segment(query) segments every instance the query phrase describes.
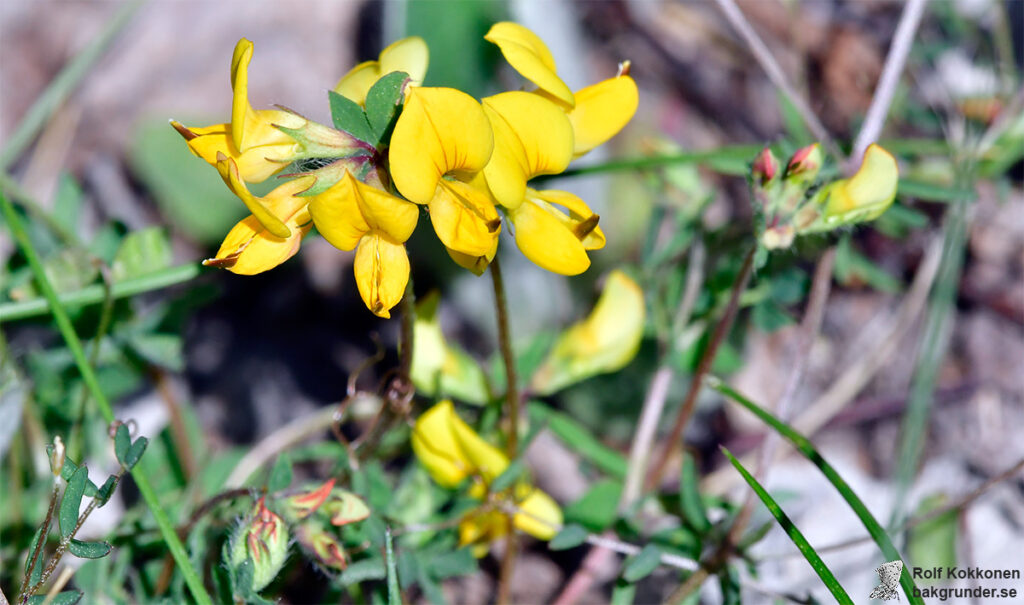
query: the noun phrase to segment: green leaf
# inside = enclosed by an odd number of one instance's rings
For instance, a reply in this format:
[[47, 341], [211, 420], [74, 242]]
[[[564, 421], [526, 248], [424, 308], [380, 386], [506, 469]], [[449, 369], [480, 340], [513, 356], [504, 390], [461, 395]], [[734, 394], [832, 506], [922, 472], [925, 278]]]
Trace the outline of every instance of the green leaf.
[[[74, 605], [80, 602], [84, 593], [78, 590], [68, 590], [57, 594], [54, 598], [49, 601], [50, 605]], [[46, 595], [34, 595], [27, 601], [28, 605], [42, 605], [46, 600]]]
[[369, 580], [380, 580], [385, 578], [387, 574], [384, 560], [377, 558], [365, 559], [352, 563], [348, 567], [341, 575], [339, 580], [342, 585], [348, 585], [356, 583], [360, 583]]
[[798, 529], [771, 496], [726, 448], [722, 447], [723, 452], [769, 510], [779, 524], [798, 548], [837, 601], [845, 605], [854, 603], [824, 562]]
[[903, 197], [910, 197], [925, 201], [948, 203], [974, 199], [975, 193], [969, 189], [962, 189], [946, 184], [926, 182], [905, 178], [900, 178], [896, 195]]
[[172, 371], [179, 372], [184, 369], [183, 342], [180, 335], [163, 333], [134, 333], [128, 339], [128, 343], [132, 350], [146, 361], [158, 366]]
[[528, 404], [529, 413], [539, 422], [546, 422], [548, 428], [567, 446], [603, 471], [619, 479], [625, 479], [627, 467], [627, 461], [622, 454], [604, 445], [584, 427], [572, 418], [560, 412], [555, 411], [541, 402], [533, 401]]
[[123, 240], [114, 258], [112, 266], [112, 277], [114, 281], [120, 281], [148, 275], [170, 267], [173, 261], [173, 255], [170, 244], [163, 227], [151, 227], [129, 233]]
[[65, 230], [71, 233], [77, 233], [80, 213], [84, 196], [81, 187], [72, 175], [66, 172], [62, 172], [59, 177], [52, 215], [54, 221], [61, 225]]
[[145, 437], [139, 437], [131, 446], [126, 453], [124, 463], [125, 468], [130, 469], [136, 465], [146, 449], [149, 440]]
[[[117, 477], [110, 475], [102, 486], [97, 489], [95, 496], [98, 501], [98, 507], [101, 507], [109, 501], [117, 484]], [[88, 496], [88, 487], [85, 492]]]
[[795, 323], [792, 317], [782, 308], [777, 304], [769, 300], [765, 300], [754, 306], [752, 312], [752, 320], [755, 326], [760, 330], [764, 332], [773, 332]]
[[110, 544], [106, 542], [85, 542], [74, 539], [72, 539], [68, 547], [69, 552], [79, 558], [92, 559], [97, 559], [105, 556], [110, 552], [112, 548]]
[[88, 478], [87, 469], [84, 465], [77, 468], [67, 483], [59, 508], [59, 522], [62, 539], [67, 539], [74, 531], [78, 521], [81, 504]]
[[399, 114], [403, 99], [405, 84], [409, 77], [405, 72], [396, 71], [382, 76], [368, 91], [365, 104], [366, 108], [365, 112], [368, 123], [373, 132], [375, 140], [370, 142], [376, 146], [390, 139], [390, 135]]
[[114, 443], [116, 459], [123, 465], [125, 464], [125, 458], [131, 445], [130, 432], [126, 425], [122, 423], [117, 427], [115, 434]]
[[620, 578], [616, 580], [611, 598], [610, 605], [633, 605], [635, 602], [635, 596], [637, 589], [637, 585]]
[[[708, 385], [745, 408], [771, 427], [788, 441], [820, 470], [837, 490], [858, 517], [881, 550], [887, 561], [901, 560], [900, 555], [884, 529], [873, 516], [861, 500], [834, 468], [821, 456], [808, 439], [743, 395], [716, 379], [708, 379]], [[923, 605], [923, 600], [914, 594], [917, 589], [910, 575], [909, 569], [905, 562], [900, 581], [908, 600], [912, 603]]]
[[683, 459], [680, 482], [680, 504], [684, 518], [689, 525], [700, 534], [704, 534], [712, 527], [704, 508], [699, 489], [699, 478], [694, 459], [690, 452], [685, 452]]
[[328, 92], [330, 109], [334, 126], [337, 129], [348, 133], [358, 139], [372, 144], [375, 138], [372, 129], [362, 108], [355, 102], [332, 90]]
[[642, 549], [639, 553], [628, 558], [623, 567], [622, 577], [626, 582], [634, 583], [642, 579], [651, 573], [660, 565], [661, 559], [661, 550], [656, 545], [650, 544]]
[[388, 595], [388, 605], [402, 605], [401, 590], [400, 592], [398, 573], [395, 557], [392, 536], [390, 528], [387, 528], [385, 533]]
[[564, 508], [564, 515], [567, 522], [575, 522], [596, 533], [608, 528], [617, 518], [617, 506], [621, 496], [622, 484], [618, 481], [611, 479], [605, 479], [595, 482], [581, 498]]
[[500, 492], [513, 486], [526, 471], [525, 463], [518, 459], [511, 462], [507, 468], [490, 484], [490, 492]]
[[[908, 533], [907, 558], [914, 561], [915, 566], [924, 568], [943, 567], [951, 567], [957, 565], [957, 542], [958, 518], [956, 510], [951, 510], [923, 522], [910, 529]], [[917, 511], [917, 516], [925, 515], [946, 505], [946, 497], [940, 493], [925, 497]]]
[[254, 564], [250, 556], [235, 568], [232, 575], [233, 592], [236, 597], [246, 598], [253, 594]]
[[552, 538], [548, 544], [549, 549], [554, 550], [565, 550], [577, 547], [585, 542], [589, 534], [585, 528], [577, 524], [570, 524], [565, 526]]
[[281, 453], [277, 458], [270, 472], [267, 482], [267, 491], [272, 493], [286, 489], [291, 484], [293, 477], [292, 463], [290, 457], [287, 453]]
[[451, 577], [472, 575], [478, 571], [477, 559], [473, 556], [470, 548], [461, 548], [454, 550], [447, 550], [438, 555], [429, 557], [426, 562], [426, 571], [434, 579], [441, 580]]

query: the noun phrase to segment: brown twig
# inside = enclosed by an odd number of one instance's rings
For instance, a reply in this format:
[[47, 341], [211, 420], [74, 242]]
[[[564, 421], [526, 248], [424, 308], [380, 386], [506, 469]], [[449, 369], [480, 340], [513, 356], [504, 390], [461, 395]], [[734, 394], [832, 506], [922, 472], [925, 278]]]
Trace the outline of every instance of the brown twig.
[[659, 484], [672, 454], [682, 437], [685, 428], [693, 412], [698, 395], [702, 387], [703, 379], [710, 369], [719, 347], [731, 329], [739, 308], [740, 298], [748, 283], [753, 269], [753, 263], [757, 248], [753, 245], [746, 255], [740, 270], [733, 284], [729, 300], [724, 313], [715, 328], [708, 344], [704, 351], [692, 378], [690, 385], [668, 437], [665, 441], [658, 459], [647, 479], [645, 486], [648, 490], [656, 488]]
[[45, 543], [53, 517], [54, 512], [60, 491], [59, 486], [59, 482], [55, 481], [48, 507], [41, 529], [41, 533], [40, 538], [31, 552], [27, 570], [21, 586], [19, 590], [20, 599], [22, 603], [27, 602], [28, 598], [32, 596], [31, 593], [27, 593], [28, 585], [36, 564], [39, 554]]

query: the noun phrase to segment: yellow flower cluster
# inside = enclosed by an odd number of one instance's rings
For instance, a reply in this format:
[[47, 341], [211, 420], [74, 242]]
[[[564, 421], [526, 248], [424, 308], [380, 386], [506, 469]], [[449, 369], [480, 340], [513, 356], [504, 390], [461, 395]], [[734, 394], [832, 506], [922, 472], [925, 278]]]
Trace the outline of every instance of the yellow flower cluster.
[[[287, 110], [254, 110], [247, 99], [248, 68], [254, 45], [243, 38], [236, 47], [230, 70], [234, 96], [230, 123], [192, 129], [172, 121], [193, 153], [216, 166], [230, 189], [240, 197], [252, 214], [232, 228], [215, 257], [205, 262], [241, 274], [254, 274], [273, 268], [293, 256], [312, 225], [336, 248], [355, 251], [354, 272], [361, 297], [372, 312], [385, 318], [404, 294], [410, 268], [405, 244], [418, 223], [419, 206], [425, 206], [436, 234], [456, 262], [480, 275], [496, 254], [503, 213], [510, 221], [518, 248], [534, 263], [553, 272], [575, 276], [590, 267], [588, 252], [605, 246], [597, 215], [579, 197], [564, 191], [532, 189], [527, 183], [535, 176], [562, 173], [572, 160], [611, 138], [627, 124], [637, 110], [638, 91], [625, 62], [616, 76], [573, 93], [558, 76], [549, 48], [533, 33], [516, 23], [496, 23], [484, 38], [497, 45], [511, 67], [537, 87], [534, 91], [511, 91], [478, 100], [456, 89], [421, 86], [428, 66], [428, 48], [420, 37], [405, 38], [383, 50], [378, 60], [361, 63], [344, 76], [334, 89], [362, 125], [346, 128], [335, 115], [335, 128], [317, 124]], [[400, 108], [394, 121], [380, 120], [370, 111], [378, 85], [396, 71], [406, 74], [397, 101]], [[261, 198], [249, 193], [245, 183], [262, 181], [290, 166], [296, 167], [292, 178]]]

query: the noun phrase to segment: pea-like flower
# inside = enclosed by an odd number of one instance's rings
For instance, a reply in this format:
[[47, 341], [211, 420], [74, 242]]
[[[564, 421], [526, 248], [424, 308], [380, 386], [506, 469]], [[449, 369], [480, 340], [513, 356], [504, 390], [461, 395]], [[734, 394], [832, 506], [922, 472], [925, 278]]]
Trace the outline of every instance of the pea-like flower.
[[[440, 486], [452, 489], [458, 487], [469, 478], [472, 482], [469, 492], [471, 497], [483, 500], [488, 497], [491, 483], [509, 467], [509, 459], [499, 449], [484, 440], [456, 414], [451, 400], [444, 400], [423, 413], [416, 422], [412, 435], [412, 446], [415, 454], [431, 476]], [[472, 545], [474, 556], [482, 556], [487, 553], [489, 543], [504, 536], [507, 531], [507, 514], [512, 514], [514, 527], [543, 540], [551, 540], [562, 523], [561, 509], [545, 492], [522, 482], [510, 488], [509, 493], [490, 495], [502, 499], [512, 508], [511, 512], [484, 507], [467, 515], [460, 524], [460, 542], [464, 545]]]

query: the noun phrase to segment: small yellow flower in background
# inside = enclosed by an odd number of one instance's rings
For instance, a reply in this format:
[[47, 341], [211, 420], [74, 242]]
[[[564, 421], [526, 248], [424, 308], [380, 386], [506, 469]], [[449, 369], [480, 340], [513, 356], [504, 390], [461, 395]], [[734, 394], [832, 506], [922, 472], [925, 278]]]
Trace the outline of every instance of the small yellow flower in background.
[[391, 141], [390, 158], [391, 174], [395, 185], [405, 198], [418, 204], [426, 204], [437, 236], [447, 248], [472, 258], [493, 258], [501, 223], [492, 198], [480, 173], [489, 161], [494, 145], [491, 127], [482, 107], [475, 99], [456, 89], [419, 87], [411, 89], [407, 94], [405, 106], [395, 126]]
[[[485, 441], [455, 413], [452, 401], [445, 400], [435, 405], [420, 416], [415, 425], [412, 435], [412, 446], [415, 454], [437, 484], [450, 489], [458, 487], [468, 478], [473, 482], [469, 492], [471, 497], [481, 499], [488, 497], [490, 483], [508, 468], [509, 460], [505, 454]], [[519, 483], [512, 488], [513, 522], [515, 527], [542, 540], [551, 540], [562, 523], [561, 509], [546, 493], [525, 483]], [[486, 554], [490, 542], [507, 534], [506, 512], [483, 508], [467, 515], [460, 524], [460, 544], [473, 546], [473, 554], [479, 557]]]
[[344, 176], [326, 191], [308, 198], [312, 220], [326, 240], [341, 250], [356, 250], [354, 271], [359, 292], [369, 310], [380, 317], [390, 318], [389, 311], [401, 300], [409, 277], [410, 267], [404, 243], [412, 234], [418, 221], [418, 210], [415, 205], [379, 189], [356, 180], [350, 172], [345, 172]]
[[898, 169], [896, 160], [888, 151], [876, 144], [871, 144], [865, 152], [861, 166], [853, 177], [837, 181], [829, 186], [825, 206], [825, 223], [861, 221], [873, 220], [885, 212], [895, 199], [898, 183]]
[[297, 157], [300, 146], [295, 140], [276, 127], [299, 128], [306, 121], [298, 115], [282, 110], [254, 110], [248, 101], [248, 66], [253, 54], [253, 42], [243, 38], [236, 45], [231, 66], [231, 85], [234, 93], [230, 123], [190, 129], [172, 120], [172, 125], [186, 140], [191, 151], [212, 165], [217, 165], [219, 153], [234, 160], [242, 179], [248, 182], [261, 182], [282, 169]]
[[365, 104], [366, 96], [373, 84], [383, 76], [396, 71], [404, 72], [410, 76], [410, 86], [421, 86], [425, 77], [429, 62], [429, 50], [424, 40], [416, 35], [393, 43], [381, 51], [378, 60], [366, 61], [355, 66], [338, 82], [334, 89], [338, 93], [361, 105]]
[[542, 365], [535, 374], [530, 390], [540, 395], [551, 394], [569, 385], [597, 374], [616, 371], [626, 366], [636, 356], [643, 336], [645, 315], [643, 292], [638, 284], [621, 271], [613, 271], [607, 278], [603, 291], [594, 309], [586, 319], [576, 324], [563, 333]]
[[311, 228], [311, 220], [307, 205], [309, 200], [297, 195], [312, 186], [316, 179], [311, 176], [300, 177], [279, 186], [262, 198], [255, 197], [247, 190], [234, 160], [220, 153], [216, 166], [230, 189], [243, 201], [253, 214], [236, 224], [227, 235], [215, 257], [204, 261], [204, 265], [225, 268], [237, 274], [252, 275], [268, 270], [281, 264], [297, 252], [302, 238]]

